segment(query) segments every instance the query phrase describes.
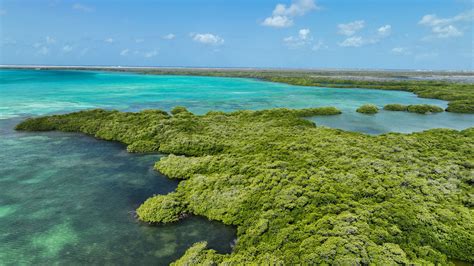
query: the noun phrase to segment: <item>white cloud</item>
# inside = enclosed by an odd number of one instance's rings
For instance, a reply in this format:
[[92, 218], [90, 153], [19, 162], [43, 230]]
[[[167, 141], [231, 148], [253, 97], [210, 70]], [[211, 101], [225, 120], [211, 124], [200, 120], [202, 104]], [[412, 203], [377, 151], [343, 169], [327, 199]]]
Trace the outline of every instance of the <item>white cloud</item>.
[[202, 33], [204, 34], [196, 33], [192, 33], [191, 36], [192, 37], [194, 41], [205, 44], [210, 45], [215, 45], [213, 46], [221, 45], [224, 43], [224, 39], [217, 35], [216, 35], [209, 33]]
[[63, 46], [62, 50], [64, 53], [68, 53], [72, 51], [73, 49], [73, 47], [69, 45], [64, 45], [66, 46]]
[[153, 51], [146, 52], [142, 55], [146, 58], [149, 58], [154, 57], [158, 55], [158, 51], [156, 50], [151, 50]]
[[284, 4], [277, 4], [274, 9], [271, 16], [266, 18], [262, 23], [263, 26], [278, 27], [282, 28], [283, 27], [288, 27], [293, 25], [293, 18], [298, 16], [302, 16], [313, 10], [319, 9], [314, 0], [293, 0], [291, 4], [288, 6]]
[[467, 11], [450, 18], [440, 18], [435, 14], [430, 14], [423, 16], [421, 20], [420, 19], [419, 24], [432, 27], [435, 26], [441, 26], [451, 24], [458, 22], [465, 22], [472, 21], [474, 18], [474, 9]]
[[262, 25], [267, 26], [280, 28], [289, 27], [293, 25], [293, 20], [285, 16], [271, 16], [273, 17], [268, 17], [263, 21]]
[[103, 41], [109, 43], [113, 43], [116, 41], [112, 38], [108, 38]]
[[298, 32], [298, 36], [290, 36], [283, 39], [284, 42], [288, 47], [293, 48], [298, 48], [308, 44], [312, 41], [312, 38], [309, 29], [300, 29]]
[[411, 54], [410, 50], [408, 48], [400, 47], [393, 47], [395, 48], [391, 49], [391, 53], [401, 55], [407, 55]]
[[298, 32], [297, 36], [290, 36], [283, 39], [284, 44], [290, 48], [293, 49], [301, 48], [305, 47], [310, 48], [311, 46], [311, 50], [316, 51], [323, 49], [327, 49], [328, 47], [329, 46], [325, 45], [323, 41], [319, 40], [315, 42], [313, 42], [313, 38], [309, 29], [300, 29]]
[[168, 34], [163, 36], [162, 38], [166, 40], [170, 40], [175, 39], [176, 35], [175, 37], [175, 34], [171, 33]]
[[355, 35], [357, 33], [365, 27], [365, 20], [358, 20], [345, 24], [339, 24], [338, 27], [339, 29], [338, 33], [347, 36], [346, 39], [337, 44], [342, 47], [360, 47], [366, 45], [378, 43], [380, 41], [384, 38], [389, 36], [391, 33], [391, 25], [386, 25], [379, 27], [376, 31], [376, 33], [371, 36], [367, 36]]
[[385, 37], [390, 35], [391, 33], [391, 25], [385, 25], [381, 27], [377, 30], [378, 35], [382, 37]]
[[93, 12], [95, 9], [92, 7], [77, 3], [72, 6], [73, 9], [78, 10], [84, 12]]
[[356, 33], [365, 27], [365, 21], [361, 20], [357, 20], [346, 24], [339, 24], [338, 26], [339, 30], [338, 33], [343, 35], [350, 36], [354, 35]]
[[358, 36], [354, 36], [352, 37], [346, 38], [343, 42], [339, 43], [340, 46], [345, 47], [359, 47], [365, 44], [365, 40], [362, 37]]
[[432, 28], [432, 32], [435, 33], [438, 38], [445, 38], [462, 36], [463, 34], [463, 32], [462, 32], [454, 26], [453, 25], [449, 25], [447, 26], [436, 26]]
[[129, 53], [130, 52], [129, 49], [123, 49], [120, 53], [121, 56], [127, 56]]
[[49, 36], [48, 35], [45, 39], [46, 43], [48, 44], [52, 44], [56, 43], [56, 40], [53, 38]]
[[310, 38], [310, 30], [308, 29], [300, 29], [299, 32], [299, 38], [303, 40], [306, 40]]
[[457, 28], [454, 24], [458, 23], [469, 22], [474, 20], [474, 9], [473, 9], [462, 13], [461, 13], [453, 17], [443, 18], [438, 17], [436, 14], [432, 14], [424, 15], [418, 23], [419, 24], [428, 27], [430, 27], [434, 37], [443, 38], [458, 37], [463, 35], [463, 32]]

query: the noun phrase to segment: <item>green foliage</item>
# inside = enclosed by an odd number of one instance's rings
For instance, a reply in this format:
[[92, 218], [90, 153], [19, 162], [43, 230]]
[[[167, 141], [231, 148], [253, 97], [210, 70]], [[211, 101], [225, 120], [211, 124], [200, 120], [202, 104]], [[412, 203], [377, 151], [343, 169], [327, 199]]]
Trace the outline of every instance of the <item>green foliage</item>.
[[157, 195], [150, 198], [145, 201], [137, 210], [137, 214], [140, 220], [147, 222], [154, 223], [166, 223], [178, 221], [183, 215], [185, 211], [183, 204], [180, 200], [176, 193], [172, 193], [165, 195]]
[[298, 115], [296, 116], [304, 117], [308, 117], [322, 115], [335, 115], [343, 113], [338, 109], [334, 107], [321, 107], [319, 108], [311, 108], [296, 110], [292, 110]]
[[181, 265], [202, 264], [272, 264], [379, 265], [414, 264], [418, 265], [449, 264], [450, 258], [474, 263], [474, 178], [474, 127], [461, 131], [437, 129], [411, 134], [393, 133], [373, 136], [316, 126], [302, 117], [316, 112], [282, 109], [258, 111], [240, 111], [231, 113], [211, 112], [205, 115], [181, 114], [171, 116], [158, 112], [125, 113], [113, 111], [94, 110], [25, 120], [17, 128], [23, 130], [56, 130], [84, 132], [99, 138], [124, 142], [134, 151], [156, 150], [171, 154], [156, 163], [155, 168], [172, 178], [183, 179], [174, 193], [151, 197], [137, 209], [139, 219], [148, 222], [175, 222], [186, 213], [199, 215], [237, 227], [238, 238], [234, 251], [227, 255], [216, 254], [202, 243], [195, 244], [177, 263]]
[[181, 106], [177, 106], [171, 110], [171, 114], [174, 115], [176, 115], [182, 113], [189, 113], [189, 112], [185, 107]]
[[216, 265], [219, 261], [219, 257], [214, 250], [210, 250], [206, 249], [208, 243], [204, 241], [202, 242], [198, 242], [188, 249], [182, 257], [169, 265], [174, 266], [189, 266], [198, 265], [209, 266]]
[[474, 99], [471, 99], [467, 100], [457, 100], [449, 102], [448, 106], [449, 107], [445, 110], [449, 112], [462, 113], [474, 113]]
[[395, 111], [405, 111], [417, 113], [421, 114], [425, 114], [443, 112], [444, 110], [440, 107], [433, 105], [424, 104], [414, 105], [410, 105], [392, 104], [388, 104], [384, 106], [384, 110]]
[[422, 114], [433, 113], [443, 112], [444, 110], [440, 107], [433, 105], [423, 104], [419, 104], [421, 105], [408, 105], [407, 107], [407, 111], [409, 112], [413, 112]]
[[406, 105], [396, 104], [388, 104], [386, 105], [385, 105], [383, 109], [385, 110], [392, 111], [407, 111], [407, 107]]
[[360, 113], [367, 114], [373, 114], [378, 113], [378, 107], [376, 105], [370, 104], [365, 104], [361, 106], [356, 110], [356, 111]]

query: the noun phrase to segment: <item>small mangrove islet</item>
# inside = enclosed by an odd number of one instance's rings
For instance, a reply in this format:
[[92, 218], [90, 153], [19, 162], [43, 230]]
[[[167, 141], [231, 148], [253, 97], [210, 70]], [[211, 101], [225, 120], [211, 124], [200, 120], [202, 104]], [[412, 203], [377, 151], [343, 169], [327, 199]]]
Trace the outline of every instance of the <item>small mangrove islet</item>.
[[356, 109], [356, 112], [364, 114], [374, 114], [378, 113], [379, 110], [377, 106], [373, 104], [365, 104]]
[[421, 104], [412, 105], [392, 104], [386, 104], [383, 109], [389, 111], [405, 111], [409, 112], [422, 114], [439, 113], [445, 111], [440, 107], [435, 105]]
[[16, 130], [81, 132], [101, 139], [125, 143], [129, 152], [157, 152], [169, 154], [156, 163], [155, 169], [171, 178], [182, 180], [176, 190], [166, 195], [157, 195], [145, 201], [137, 210], [138, 219], [151, 223], [164, 223], [177, 222], [188, 214], [199, 215], [237, 227], [237, 240], [232, 254], [220, 254], [206, 246], [205, 242], [196, 243], [177, 261], [176, 265], [207, 264], [324, 264], [339, 265], [354, 264], [393, 265], [397, 264], [448, 265], [452, 259], [474, 263], [474, 154], [474, 128], [462, 130], [435, 129], [411, 134], [392, 133], [374, 136], [317, 126], [304, 118], [316, 115], [336, 115], [341, 112], [335, 108], [313, 108], [301, 110], [277, 109], [259, 111], [211, 112], [204, 115], [195, 115], [180, 106], [169, 113], [157, 110], [149, 110], [133, 113], [97, 109], [28, 119], [16, 126]]

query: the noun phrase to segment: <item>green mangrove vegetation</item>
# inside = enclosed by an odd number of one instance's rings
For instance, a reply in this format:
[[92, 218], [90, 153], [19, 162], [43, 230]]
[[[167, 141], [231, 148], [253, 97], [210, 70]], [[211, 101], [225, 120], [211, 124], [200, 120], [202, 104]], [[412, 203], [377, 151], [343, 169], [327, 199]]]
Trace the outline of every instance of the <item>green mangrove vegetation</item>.
[[441, 107], [433, 105], [423, 104], [412, 105], [392, 104], [388, 104], [383, 107], [384, 110], [393, 111], [404, 111], [417, 113], [422, 114], [437, 113], [445, 111]]
[[145, 201], [137, 210], [138, 219], [152, 223], [176, 222], [190, 214], [199, 215], [237, 227], [237, 240], [232, 254], [219, 254], [206, 246], [205, 242], [196, 243], [177, 261], [175, 265], [214, 264], [303, 264], [346, 265], [449, 265], [453, 259], [474, 263], [474, 127], [462, 131], [437, 129], [409, 134], [392, 133], [374, 136], [317, 126], [301, 117], [317, 114], [336, 114], [336, 108], [298, 110], [276, 109], [259, 111], [213, 112], [198, 116], [189, 112], [184, 108], [175, 108], [172, 115], [162, 111], [150, 110], [134, 113], [100, 110], [94, 110], [28, 119], [18, 125], [17, 130], [36, 131], [57, 130], [71, 132], [82, 132], [101, 139], [122, 142], [132, 152], [158, 152], [170, 154], [156, 163], [155, 168], [169, 177], [182, 180], [176, 190], [166, 195], [157, 195]]
[[365, 104], [356, 109], [356, 113], [357, 112], [365, 114], [373, 114], [378, 113], [379, 110], [377, 106], [373, 104]]
[[389, 111], [407, 111], [407, 105], [397, 104], [388, 104], [384, 106], [383, 109]]
[[433, 113], [437, 113], [445, 111], [443, 109], [443, 108], [433, 105], [424, 104], [421, 104], [417, 105], [408, 105], [407, 107], [407, 111], [409, 112], [413, 112], [422, 114]]

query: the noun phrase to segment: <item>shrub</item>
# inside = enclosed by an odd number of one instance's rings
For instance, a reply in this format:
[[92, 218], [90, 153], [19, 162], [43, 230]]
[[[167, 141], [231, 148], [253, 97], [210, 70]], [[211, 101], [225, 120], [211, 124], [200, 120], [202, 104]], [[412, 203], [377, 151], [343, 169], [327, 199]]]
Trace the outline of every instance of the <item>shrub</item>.
[[157, 152], [159, 149], [159, 145], [156, 143], [152, 141], [146, 140], [138, 140], [127, 146], [127, 151], [132, 153], [145, 152]]
[[157, 195], [146, 200], [137, 210], [137, 214], [139, 219], [145, 222], [156, 223], [168, 223], [177, 221], [183, 216], [184, 210], [183, 204], [180, 202], [176, 193], [170, 193], [166, 195]]
[[360, 106], [356, 111], [360, 113], [367, 114], [373, 114], [378, 113], [378, 107], [376, 105], [370, 104], [367, 104]]
[[389, 104], [385, 105], [383, 109], [389, 111], [407, 111], [407, 107], [406, 105], [396, 104]]
[[181, 106], [178, 106], [174, 107], [171, 111], [171, 113], [172, 115], [176, 115], [182, 113], [190, 113], [185, 107]]
[[449, 112], [462, 113], [474, 113], [474, 100], [455, 100], [457, 101], [453, 101], [449, 102], [448, 106], [449, 107], [445, 110]]
[[294, 111], [298, 116], [302, 117], [306, 117], [322, 115], [335, 115], [343, 113], [338, 109], [334, 107], [320, 107], [318, 108], [310, 108], [295, 110]]
[[418, 105], [408, 105], [407, 110], [408, 112], [412, 112], [421, 114], [425, 114], [442, 112], [444, 111], [442, 108], [434, 105], [422, 104]]

